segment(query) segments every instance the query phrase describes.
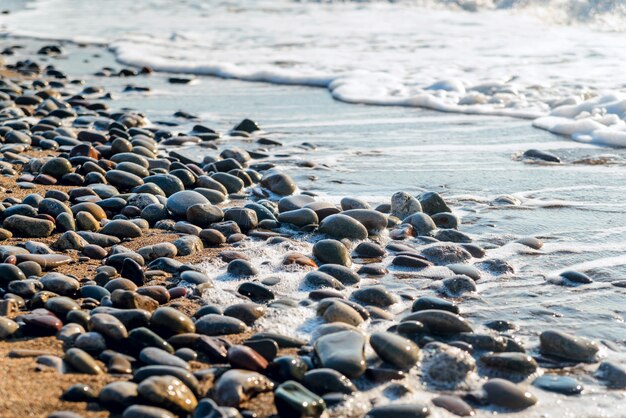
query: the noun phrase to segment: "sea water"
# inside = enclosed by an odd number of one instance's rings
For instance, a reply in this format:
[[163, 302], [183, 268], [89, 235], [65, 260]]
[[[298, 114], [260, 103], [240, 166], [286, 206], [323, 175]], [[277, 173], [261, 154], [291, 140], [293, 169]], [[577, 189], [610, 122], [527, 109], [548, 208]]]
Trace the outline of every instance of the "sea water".
[[[519, 336], [531, 353], [536, 349], [540, 331], [557, 328], [606, 342], [601, 354], [625, 365], [624, 291], [609, 283], [626, 278], [625, 151], [599, 145], [598, 138], [607, 136], [618, 146], [624, 114], [619, 96], [624, 86], [620, 2], [597, 2], [614, 8], [591, 7], [591, 2], [526, 2], [526, 7], [514, 2], [371, 2], [314, 3], [294, 2], [120, 2], [89, 2], [48, 0], [29, 3], [27, 9], [2, 19], [9, 34], [100, 42], [112, 51], [94, 58], [94, 48], [73, 48], [71, 60], [53, 62], [67, 73], [113, 90], [116, 99], [110, 106], [146, 110], [151, 121], [178, 121], [182, 132], [198, 121], [224, 132], [245, 116], [257, 120], [270, 136], [285, 143], [275, 161], [293, 175], [301, 189], [338, 203], [341, 196], [360, 196], [373, 204], [387, 202], [392, 192], [433, 190], [442, 193], [462, 220], [461, 230], [473, 236], [479, 244], [495, 244], [488, 257], [505, 258], [517, 271], [510, 279], [487, 274], [477, 283], [479, 292], [461, 303], [463, 315], [476, 325], [495, 319], [509, 320], [520, 326]], [[590, 376], [595, 365], [569, 371], [587, 387], [583, 395], [567, 398], [534, 389], [541, 402], [522, 416], [622, 416], [623, 391], [608, 391]], [[96, 78], [91, 75], [97, 66], [114, 65], [113, 58], [125, 64], [149, 65], [156, 69], [269, 82], [273, 84], [200, 77], [190, 85], [170, 85], [165, 74], [145, 79]], [[311, 251], [306, 239], [291, 248], [269, 248], [260, 243], [246, 244], [246, 250], [271, 263], [259, 267], [263, 276], [281, 275], [282, 281], [277, 294], [300, 300], [307, 292], [298, 286], [302, 271], [284, 272], [277, 267], [286, 250]], [[417, 296], [436, 293], [437, 281], [392, 270], [381, 282], [400, 295]], [[203, 267], [221, 283], [207, 301], [232, 303], [238, 282], [224, 275], [221, 262], [207, 259]], [[280, 331], [306, 338], [317, 325], [313, 308], [299, 307]], [[518, 158], [529, 147], [552, 151], [566, 162], [560, 165], [528, 164]], [[588, 272], [595, 283], [579, 287], [564, 287], [555, 283], [558, 273], [569, 268]], [[522, 236], [538, 236], [546, 243], [542, 250], [531, 250], [513, 242]], [[371, 388], [349, 407], [356, 414], [369, 398], [381, 398], [380, 389]], [[414, 375], [409, 380], [416, 399], [433, 397]], [[122, 93], [127, 83], [150, 85], [151, 93]], [[193, 122], [173, 118], [172, 111], [180, 109], [196, 114], [200, 118]], [[521, 205], [498, 205], [496, 199], [504, 193], [518, 199]], [[276, 330], [274, 311], [259, 326]], [[318, 145], [315, 151], [301, 146], [304, 141]], [[302, 167], [307, 160], [318, 164], [312, 168]], [[470, 102], [481, 94], [485, 103]], [[394, 311], [401, 312], [407, 305], [399, 304]], [[364, 103], [404, 106], [368, 106]]]

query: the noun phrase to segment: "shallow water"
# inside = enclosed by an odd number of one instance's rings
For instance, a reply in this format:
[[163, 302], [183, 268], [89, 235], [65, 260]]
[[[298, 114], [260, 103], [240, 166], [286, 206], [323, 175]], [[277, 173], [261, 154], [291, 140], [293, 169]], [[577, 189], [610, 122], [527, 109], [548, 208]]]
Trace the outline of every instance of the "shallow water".
[[180, 1], [150, 0], [135, 2], [111, 0], [105, 3], [70, 0], [36, 0], [29, 4], [29, 9], [12, 15], [0, 23], [10, 34], [103, 43], [111, 47], [119, 61], [136, 66], [148, 65], [160, 71], [180, 72], [277, 83], [324, 87], [334, 98], [347, 102], [421, 107], [456, 113], [505, 115], [535, 120], [535, 127], [561, 133], [579, 141], [626, 146], [624, 79], [622, 65], [626, 57], [622, 32], [626, 27], [626, 8], [622, 1], [562, 0], [540, 1], [340, 1], [316, 2], [281, 0]]
[[[429, 189], [442, 193], [462, 220], [461, 230], [471, 235], [480, 244], [498, 244], [487, 257], [507, 259], [516, 269], [516, 275], [505, 279], [486, 274], [478, 283], [478, 294], [460, 300], [463, 315], [484, 331], [479, 325], [495, 318], [509, 320], [521, 327], [517, 334], [531, 352], [536, 348], [540, 331], [557, 328], [610, 343], [603, 347], [603, 355], [626, 365], [623, 351], [626, 333], [623, 323], [625, 290], [611, 286], [610, 282], [626, 278], [626, 217], [624, 196], [626, 175], [622, 161], [626, 156], [626, 151], [577, 142], [533, 128], [527, 120], [485, 115], [450, 114], [405, 107], [383, 107], [348, 104], [333, 100], [324, 89], [299, 86], [284, 86], [200, 77], [190, 85], [168, 84], [167, 75], [155, 74], [147, 78], [96, 78], [91, 75], [96, 67], [114, 65], [112, 56], [98, 48], [67, 45], [70, 59], [53, 59], [54, 64], [73, 76], [87, 79], [88, 85], [102, 85], [116, 94], [111, 106], [144, 109], [153, 122], [178, 120], [182, 132], [198, 121], [224, 132], [245, 116], [258, 121], [271, 137], [286, 144], [275, 152], [288, 156], [273, 158], [294, 177], [302, 190], [316, 193], [328, 200], [337, 201], [343, 196], [360, 196], [374, 204], [388, 201], [391, 194], [399, 190], [417, 193]], [[623, 391], [608, 391], [590, 375], [594, 365], [568, 371], [582, 380], [587, 390], [580, 396], [567, 398], [533, 389], [541, 403], [517, 416], [575, 417], [582, 416], [622, 416]], [[283, 279], [276, 292], [288, 298], [303, 299], [306, 289], [300, 288], [301, 271], [277, 273], [277, 267], [286, 249], [252, 242], [247, 249], [272, 263], [260, 267], [263, 277], [280, 274]], [[276, 309], [259, 326], [305, 337], [318, 325], [313, 307], [299, 306], [287, 320]], [[411, 296], [436, 293], [437, 281], [394, 270], [380, 281], [401, 295]], [[208, 260], [204, 268], [220, 282], [217, 290], [207, 296], [207, 301], [225, 303], [236, 300], [233, 291], [239, 283], [224, 275], [222, 263]], [[519, 154], [530, 147], [556, 152], [566, 162], [561, 165], [528, 164], [518, 160]], [[596, 282], [578, 287], [564, 287], [552, 282], [560, 271], [570, 268], [588, 272]], [[380, 388], [369, 389], [349, 407], [354, 414], [364, 408], [363, 399], [383, 399]], [[538, 252], [512, 242], [522, 236], [538, 236], [546, 242]], [[585, 157], [616, 154], [618, 164], [573, 164]], [[407, 381], [415, 391], [408, 399], [430, 399], [416, 375]], [[519, 206], [493, 205], [494, 198], [503, 194], [513, 195], [522, 202]], [[173, 110], [180, 109], [199, 115], [199, 119], [191, 123], [172, 117]], [[152, 87], [152, 93], [122, 93], [124, 85], [131, 83]], [[295, 249], [307, 253], [312, 245], [305, 239]], [[407, 301], [392, 308], [397, 314], [411, 305]], [[305, 160], [320, 164], [313, 169], [299, 166]], [[316, 151], [300, 147], [304, 141], [318, 145]], [[480, 409], [479, 416], [491, 415], [491, 411]], [[244, 148], [255, 149], [256, 143], [246, 143]], [[435, 416], [446, 416], [440, 408]], [[7, 39], [3, 43], [24, 42]]]

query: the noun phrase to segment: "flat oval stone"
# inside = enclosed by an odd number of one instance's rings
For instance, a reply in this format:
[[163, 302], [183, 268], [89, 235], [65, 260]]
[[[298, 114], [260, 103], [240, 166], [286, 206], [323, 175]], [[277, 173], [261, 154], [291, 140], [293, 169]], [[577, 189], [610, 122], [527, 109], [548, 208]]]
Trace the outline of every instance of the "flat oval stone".
[[413, 403], [411, 404], [392, 404], [375, 407], [368, 412], [365, 418], [387, 418], [391, 417], [398, 418], [424, 418], [430, 415], [430, 409], [426, 405], [418, 403]]
[[316, 212], [310, 209], [306, 208], [302, 208], [283, 212], [279, 214], [277, 219], [278, 221], [294, 225], [298, 227], [302, 227], [307, 225], [316, 224], [319, 222]]
[[496, 379], [491, 379], [483, 385], [483, 389], [487, 394], [488, 401], [492, 404], [514, 410], [518, 410], [525, 409], [537, 403], [536, 397], [531, 393], [521, 388], [517, 385], [509, 381], [503, 379], [495, 378]]
[[336, 279], [330, 275], [318, 270], [319, 271], [312, 271], [306, 274], [303, 280], [306, 285], [311, 286], [317, 288], [331, 288], [339, 290], [343, 289], [344, 287], [341, 282]]
[[352, 381], [338, 371], [327, 368], [318, 368], [306, 372], [302, 380], [302, 382], [308, 389], [321, 396], [322, 396], [328, 393], [338, 393], [351, 394], [357, 391], [357, 390]]
[[235, 368], [249, 370], [261, 373], [265, 371], [269, 364], [267, 360], [253, 349], [244, 345], [234, 345], [228, 351], [228, 362]]
[[33, 218], [21, 215], [12, 215], [3, 220], [3, 228], [9, 230], [15, 235], [20, 237], [39, 238], [44, 238], [49, 236], [54, 230], [54, 223], [45, 219]]
[[216, 336], [234, 334], [239, 334], [246, 331], [248, 328], [245, 323], [236, 318], [213, 314], [208, 314], [197, 320], [195, 325], [197, 333], [210, 336]]
[[296, 190], [296, 185], [292, 178], [288, 175], [284, 173], [269, 173], [261, 178], [261, 184], [268, 189], [274, 193], [278, 195], [285, 196], [293, 194]]
[[351, 295], [351, 297], [362, 303], [379, 307], [387, 307], [393, 305], [399, 301], [397, 297], [382, 286], [377, 285], [373, 286], [363, 287], [355, 291]]
[[422, 323], [431, 333], [445, 335], [456, 334], [464, 332], [473, 332], [473, 330], [469, 323], [464, 318], [450, 312], [441, 310], [429, 309], [415, 312], [402, 319], [402, 321], [417, 321]]
[[162, 307], [155, 310], [150, 320], [150, 328], [160, 335], [166, 337], [178, 334], [189, 333], [193, 333], [196, 331], [196, 327], [189, 317], [188, 317], [183, 313], [171, 307]]
[[141, 382], [153, 376], [173, 376], [182, 382], [196, 394], [199, 394], [200, 390], [200, 384], [197, 378], [188, 370], [172, 366], [153, 365], [142, 367], [134, 371], [134, 381]]
[[318, 272], [321, 272], [333, 277], [334, 278], [344, 285], [352, 285], [356, 284], [360, 282], [360, 277], [353, 271], [349, 268], [345, 266], [336, 264], [326, 264], [319, 267]]
[[44, 289], [55, 293], [59, 295], [66, 296], [70, 296], [74, 295], [79, 288], [81, 284], [77, 280], [71, 277], [63, 275], [64, 274], [54, 272], [50, 272], [41, 277], [40, 281], [44, 287]]
[[175, 215], [179, 217], [186, 217], [187, 211], [191, 206], [199, 204], [210, 204], [209, 200], [200, 193], [190, 190], [184, 190], [175, 193], [168, 197], [166, 205], [167, 209]]
[[120, 239], [131, 238], [136, 238], [142, 236], [142, 230], [134, 223], [130, 221], [119, 219], [118, 219], [107, 222], [101, 230], [100, 233], [106, 235], [110, 235], [116, 237]]
[[164, 350], [156, 347], [147, 347], [142, 349], [139, 355], [140, 360], [147, 365], [154, 365], [171, 366], [178, 367], [184, 369], [190, 370], [190, 367], [187, 362], [176, 356], [171, 354]]
[[554, 392], [566, 395], [576, 395], [582, 392], [583, 386], [578, 380], [565, 376], [544, 374], [533, 381], [533, 385], [545, 391]]
[[350, 256], [346, 247], [342, 242], [332, 239], [324, 239], [315, 243], [313, 247], [313, 256], [319, 260], [320, 264], [332, 264], [345, 266], [349, 267], [352, 263]]
[[493, 353], [487, 354], [481, 357], [481, 361], [486, 365], [491, 368], [504, 372], [526, 374], [532, 374], [537, 370], [538, 366], [536, 361], [532, 357], [522, 353], [510, 353]]
[[457, 305], [453, 302], [445, 300], [440, 298], [428, 296], [423, 296], [414, 301], [412, 308], [412, 312], [427, 310], [442, 310], [457, 314], [459, 313], [459, 309]]
[[128, 338], [128, 332], [123, 324], [120, 320], [109, 314], [103, 313], [91, 315], [89, 319], [89, 329], [100, 333], [106, 338], [113, 340], [122, 340]]
[[587, 362], [594, 362], [596, 359], [596, 355], [599, 349], [598, 345], [593, 341], [586, 338], [573, 335], [561, 331], [549, 330], [540, 334], [540, 348], [542, 353], [548, 355], [557, 357], [572, 361]]
[[411, 341], [398, 335], [388, 332], [373, 332], [370, 337], [370, 344], [378, 356], [384, 361], [392, 365], [401, 369], [408, 369], [414, 366], [419, 359], [419, 347]]
[[156, 405], [175, 412], [190, 413], [196, 408], [198, 402], [192, 391], [181, 381], [175, 377], [171, 376], [151, 376], [141, 382], [138, 387], [139, 394], [145, 399]]
[[345, 210], [342, 214], [353, 218], [363, 225], [367, 230], [369, 235], [377, 235], [384, 231], [388, 224], [387, 216], [375, 210], [369, 209], [351, 209], [349, 210]]
[[148, 328], [140, 327], [132, 330], [128, 335], [128, 339], [136, 350], [141, 350], [147, 347], [155, 347], [164, 350], [170, 354], [174, 354], [174, 348], [165, 340]]
[[122, 411], [127, 407], [137, 403], [139, 397], [138, 394], [138, 386], [136, 383], [123, 381], [111, 382], [103, 388], [98, 395], [98, 402], [111, 411]]
[[368, 232], [366, 228], [359, 222], [355, 219], [342, 214], [335, 214], [327, 217], [320, 223], [319, 232], [340, 240], [345, 238], [352, 240], [363, 240], [367, 238]]
[[93, 357], [86, 352], [78, 348], [71, 348], [65, 352], [64, 360], [80, 373], [95, 375], [104, 374], [103, 370]]
[[560, 277], [574, 283], [584, 284], [588, 284], [593, 282], [593, 280], [587, 275], [581, 272], [573, 271], [565, 271], [560, 274]]
[[474, 416], [475, 412], [471, 406], [464, 401], [458, 397], [449, 395], [441, 395], [432, 399], [432, 403], [437, 406], [446, 410], [458, 416]]

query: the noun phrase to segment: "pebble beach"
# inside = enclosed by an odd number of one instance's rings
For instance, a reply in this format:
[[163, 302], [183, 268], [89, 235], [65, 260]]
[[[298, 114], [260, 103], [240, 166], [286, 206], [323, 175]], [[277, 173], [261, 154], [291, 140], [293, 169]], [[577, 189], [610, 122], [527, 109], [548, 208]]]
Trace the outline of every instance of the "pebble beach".
[[[96, 66], [86, 59], [79, 65], [91, 74], [87, 81], [60, 66], [85, 54], [83, 46], [4, 38], [0, 84], [0, 417], [166, 417], [322, 417], [583, 416], [620, 416], [614, 405], [623, 400], [626, 377], [619, 311], [596, 313], [609, 324], [592, 337], [577, 314], [575, 327], [558, 321], [567, 314], [549, 304], [552, 293], [569, 299], [572, 311], [585, 303], [586, 292], [600, 294], [611, 310], [626, 285], [618, 273], [571, 268], [547, 269], [543, 275], [525, 273], [524, 266], [554, 254], [544, 250], [557, 238], [504, 230], [494, 238], [491, 213], [475, 209], [478, 203], [495, 210], [530, 210], [518, 195], [504, 193], [488, 199], [448, 195], [441, 187], [397, 190], [381, 197], [379, 191], [333, 197], [306, 185], [321, 176], [331, 183], [340, 171], [318, 156], [315, 135], [297, 144], [284, 144], [285, 133], [264, 129], [264, 121], [251, 114], [222, 130], [164, 100], [161, 106], [179, 122], [155, 121], [141, 106], [119, 106], [119, 97], [133, 94], [137, 103], [158, 84], [160, 90], [195, 84], [195, 77], [179, 74], [155, 75], [151, 67]], [[583, 157], [527, 147], [513, 157], [511, 164], [537, 170], [583, 161]], [[113, 91], [100, 86], [100, 80], [123, 80], [123, 86]], [[613, 161], [596, 155], [586, 165], [608, 165]], [[523, 286], [530, 283], [541, 290], [533, 294]], [[566, 415], [554, 410], [563, 403]]]

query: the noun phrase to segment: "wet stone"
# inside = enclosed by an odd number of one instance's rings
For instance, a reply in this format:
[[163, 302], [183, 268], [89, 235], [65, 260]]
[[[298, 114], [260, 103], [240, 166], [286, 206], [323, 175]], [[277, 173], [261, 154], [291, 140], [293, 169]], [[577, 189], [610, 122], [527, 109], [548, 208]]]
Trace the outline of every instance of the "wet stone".
[[248, 325], [252, 325], [255, 321], [265, 315], [266, 309], [264, 306], [253, 303], [239, 303], [228, 306], [224, 310], [224, 315], [231, 317], [236, 318]]
[[457, 314], [459, 313], [459, 309], [457, 305], [453, 302], [445, 300], [440, 298], [427, 296], [422, 296], [413, 302], [411, 310], [413, 312], [421, 311], [426, 310], [442, 310]]
[[98, 402], [111, 411], [122, 411], [127, 407], [138, 402], [138, 385], [132, 382], [118, 381], [117, 382], [113, 382], [105, 386], [100, 392], [98, 396]]
[[335, 214], [327, 217], [320, 223], [319, 232], [340, 240], [340, 239], [361, 240], [366, 239], [368, 235], [367, 229], [358, 221], [348, 216], [341, 214]]
[[503, 379], [492, 379], [483, 385], [483, 389], [487, 394], [487, 398], [490, 403], [495, 405], [514, 410], [520, 410], [525, 409], [537, 403], [536, 397], [531, 393], [511, 382]]
[[392, 215], [400, 219], [404, 219], [418, 212], [422, 211], [421, 205], [417, 199], [408, 193], [404, 192], [397, 192], [392, 195], [391, 200], [391, 215]]
[[228, 264], [227, 271], [230, 274], [237, 277], [249, 277], [257, 275], [258, 271], [251, 262], [246, 260], [237, 259], [232, 261]]
[[419, 349], [417, 345], [411, 341], [398, 335], [387, 332], [373, 332], [370, 337], [370, 344], [376, 353], [383, 361], [401, 369], [408, 369], [414, 366], [419, 359]]
[[351, 394], [357, 391], [357, 390], [352, 381], [338, 371], [328, 368], [317, 368], [309, 371], [305, 373], [302, 382], [307, 388], [318, 395], [322, 396], [328, 393], [338, 393]]
[[399, 302], [398, 298], [384, 287], [379, 285], [375, 285], [361, 288], [352, 292], [351, 297], [352, 298], [362, 303], [379, 307], [387, 307]]
[[361, 333], [353, 331], [343, 331], [332, 334], [325, 335], [317, 339], [314, 348], [322, 366], [336, 370], [349, 378], [357, 378], [365, 372], [365, 366], [364, 351], [365, 339]]
[[273, 292], [265, 286], [261, 284], [252, 282], [247, 282], [240, 285], [238, 289], [238, 293], [247, 297], [254, 302], [259, 303], [265, 303], [272, 300], [276, 297]]
[[113, 340], [122, 340], [128, 337], [128, 333], [125, 326], [118, 319], [111, 315], [103, 313], [91, 315], [89, 319], [89, 329], [100, 333], [106, 338]]
[[181, 368], [189, 370], [190, 368], [186, 361], [162, 349], [155, 347], [147, 347], [142, 349], [139, 355], [139, 359], [146, 365], [153, 365], [172, 366]]
[[150, 320], [150, 328], [158, 334], [164, 337], [169, 337], [173, 335], [187, 333], [193, 333], [197, 329], [191, 319], [181, 312], [171, 307], [162, 307], [155, 310]]
[[319, 267], [318, 272], [326, 274], [334, 278], [344, 285], [352, 285], [356, 284], [360, 282], [360, 277], [353, 271], [348, 267], [336, 264], [326, 264]]
[[315, 243], [313, 247], [313, 256], [319, 260], [320, 264], [335, 264], [349, 267], [352, 263], [347, 249], [344, 244], [339, 241], [331, 239], [324, 239]]
[[197, 405], [197, 400], [193, 393], [185, 384], [175, 377], [171, 376], [152, 376], [142, 381], [138, 387], [138, 392], [141, 397], [160, 407], [174, 412], [189, 413], [193, 412]]
[[558, 393], [565, 395], [576, 395], [582, 392], [583, 388], [582, 384], [578, 381], [570, 377], [557, 375], [544, 374], [533, 381], [533, 385], [543, 390]]
[[71, 348], [65, 352], [64, 360], [80, 373], [95, 375], [103, 374], [103, 370], [93, 357], [86, 352], [80, 349], [76, 348]]
[[321, 416], [325, 409], [325, 401], [317, 395], [307, 389], [299, 383], [294, 381], [288, 381], [278, 386], [274, 394], [276, 407], [280, 416], [309, 417], [317, 417]]
[[415, 312], [404, 318], [402, 321], [412, 320], [421, 322], [430, 332], [435, 334], [450, 335], [466, 332], [473, 332], [472, 328], [466, 320], [460, 316], [447, 311], [434, 309], [428, 309]]
[[498, 371], [510, 373], [531, 374], [537, 370], [538, 366], [536, 362], [532, 357], [522, 353], [491, 353], [481, 357], [481, 361], [487, 366]]
[[599, 366], [596, 372], [596, 377], [604, 381], [607, 387], [615, 389], [621, 389], [626, 388], [626, 369], [622, 366], [613, 362], [609, 361], [603, 361]]
[[392, 403], [392, 404], [375, 407], [366, 414], [366, 418], [385, 418], [389, 417], [402, 418], [423, 418], [430, 415], [430, 411], [429, 407], [423, 404], [417, 403], [408, 404]]
[[548, 355], [560, 358], [567, 360], [583, 362], [594, 362], [596, 359], [596, 355], [599, 349], [597, 343], [586, 338], [572, 335], [559, 331], [549, 330], [540, 334], [540, 348], [542, 353]]
[[175, 418], [175, 414], [174, 414], [167, 410], [162, 408], [152, 406], [140, 405], [132, 405], [125, 409], [122, 418]]

